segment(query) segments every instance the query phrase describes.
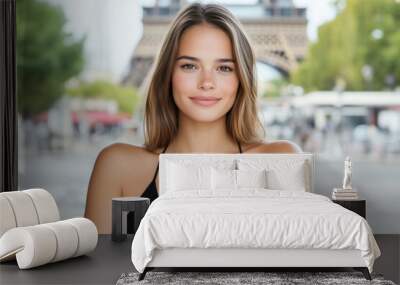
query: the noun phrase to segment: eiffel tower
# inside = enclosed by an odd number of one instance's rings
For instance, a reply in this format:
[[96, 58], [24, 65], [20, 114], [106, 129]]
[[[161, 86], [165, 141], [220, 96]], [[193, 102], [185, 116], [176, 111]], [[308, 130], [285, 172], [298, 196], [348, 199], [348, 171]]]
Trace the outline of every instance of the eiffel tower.
[[[286, 76], [297, 67], [299, 62], [304, 58], [307, 47], [306, 22], [305, 8], [296, 8], [291, 0], [259, 0], [257, 4], [249, 5], [223, 5], [238, 17], [243, 25], [253, 47], [257, 61], [270, 65]], [[167, 30], [172, 19], [183, 5], [187, 4], [185, 0], [170, 0], [169, 5], [161, 6], [157, 0], [155, 5], [150, 7], [143, 7], [143, 35], [135, 50], [130, 63], [130, 70], [122, 83], [128, 85], [141, 86], [152, 65], [155, 56], [161, 46], [161, 42]]]

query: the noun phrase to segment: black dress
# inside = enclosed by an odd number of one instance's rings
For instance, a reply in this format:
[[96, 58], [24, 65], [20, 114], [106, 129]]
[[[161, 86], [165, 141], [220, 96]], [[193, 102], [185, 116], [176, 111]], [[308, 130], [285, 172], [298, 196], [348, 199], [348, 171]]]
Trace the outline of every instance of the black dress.
[[[145, 197], [150, 199], [150, 203], [157, 198], [158, 198], [158, 193], [156, 183], [156, 179], [159, 167], [159, 163], [158, 162], [157, 167], [154, 176], [152, 180], [144, 192], [141, 196], [141, 197]], [[162, 152], [163, 153], [164, 153], [167, 147], [166, 146]]]
[[[158, 171], [159, 166], [158, 164], [154, 175], [154, 176], [152, 180], [144, 192], [141, 196], [141, 197], [145, 197], [150, 199], [150, 203], [157, 198], [158, 198], [158, 193], [156, 185], [156, 178]], [[134, 212], [129, 212], [127, 215], [127, 233], [129, 234], [133, 234], [134, 232]], [[167, 147], [166, 146], [162, 152], [163, 153], [164, 153]]]

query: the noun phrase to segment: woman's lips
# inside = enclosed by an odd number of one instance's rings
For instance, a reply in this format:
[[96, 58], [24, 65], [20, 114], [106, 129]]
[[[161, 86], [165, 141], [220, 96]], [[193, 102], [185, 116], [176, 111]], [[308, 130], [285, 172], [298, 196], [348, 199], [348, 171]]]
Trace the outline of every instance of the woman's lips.
[[190, 97], [191, 100], [196, 104], [202, 106], [206, 106], [206, 107], [214, 105], [221, 99], [219, 98], [208, 98], [194, 97]]

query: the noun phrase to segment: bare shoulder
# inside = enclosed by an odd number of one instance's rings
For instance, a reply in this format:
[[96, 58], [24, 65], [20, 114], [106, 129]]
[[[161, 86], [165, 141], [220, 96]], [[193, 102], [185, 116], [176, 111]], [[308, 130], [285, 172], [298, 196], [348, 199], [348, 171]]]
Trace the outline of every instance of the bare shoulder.
[[302, 153], [302, 151], [300, 147], [295, 143], [287, 140], [276, 140], [278, 141], [270, 142], [265, 142], [249, 145], [245, 148], [245, 153]]
[[157, 158], [157, 154], [149, 151], [143, 147], [135, 145], [123, 143], [114, 143], [108, 146], [107, 146], [101, 150], [99, 156], [106, 160], [111, 164], [115, 166], [119, 166], [122, 168], [131, 168], [137, 166], [145, 167], [147, 165], [152, 165], [153, 159]]
[[122, 143], [114, 143], [103, 148], [99, 154], [99, 157], [109, 160], [111, 162], [116, 162], [123, 163], [130, 160], [135, 159], [142, 159], [148, 157], [153, 154], [147, 150], [143, 147], [130, 144]]
[[114, 143], [102, 149], [98, 157], [102, 164], [106, 165], [110, 172], [118, 176], [124, 193], [126, 193], [127, 185], [131, 187], [135, 184], [140, 183], [143, 178], [145, 181], [149, 179], [149, 176], [153, 171], [157, 163], [157, 154], [149, 151], [143, 147], [124, 143]]

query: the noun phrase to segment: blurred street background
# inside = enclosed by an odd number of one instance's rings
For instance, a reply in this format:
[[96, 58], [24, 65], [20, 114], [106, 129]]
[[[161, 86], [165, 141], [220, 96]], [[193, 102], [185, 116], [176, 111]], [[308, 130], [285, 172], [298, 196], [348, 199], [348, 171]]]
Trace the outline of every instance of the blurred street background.
[[[281, 139], [293, 141], [300, 145], [304, 151], [316, 153], [315, 192], [330, 197], [333, 187], [341, 187], [344, 161], [346, 155], [353, 159], [353, 186], [367, 202], [367, 218], [375, 233], [389, 234], [400, 233], [400, 114], [400, 0], [256, 0], [252, 1], [226, 0], [220, 1], [240, 19], [249, 37], [257, 57], [258, 112], [266, 131], [266, 142]], [[17, 54], [19, 129], [19, 189], [40, 187], [49, 190], [56, 199], [63, 218], [82, 216], [85, 207], [87, 186], [96, 157], [102, 148], [116, 142], [143, 145], [143, 105], [145, 99], [142, 95], [145, 80], [169, 23], [180, 8], [191, 1], [179, 0], [149, 1], [113, 0], [24, 0], [17, 4]]]

